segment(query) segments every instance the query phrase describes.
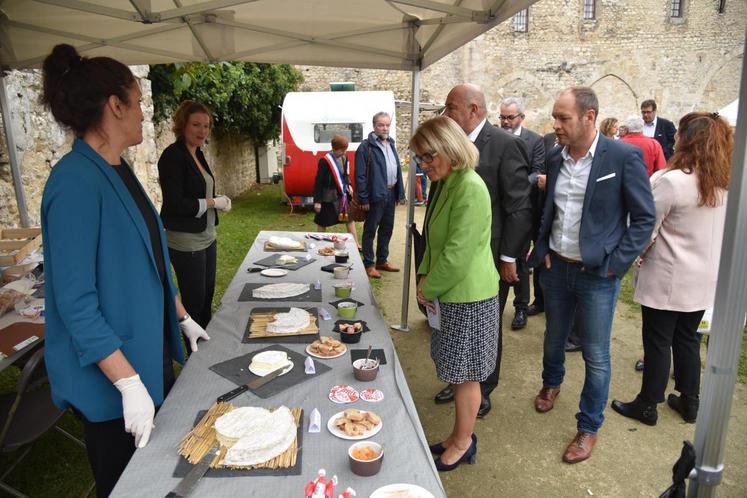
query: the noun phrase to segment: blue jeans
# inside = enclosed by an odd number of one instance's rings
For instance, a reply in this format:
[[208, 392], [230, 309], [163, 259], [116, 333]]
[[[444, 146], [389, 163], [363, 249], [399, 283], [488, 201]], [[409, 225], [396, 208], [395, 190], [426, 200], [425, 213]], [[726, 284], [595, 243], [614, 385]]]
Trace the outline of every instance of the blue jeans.
[[[395, 188], [387, 191], [387, 198], [381, 201], [370, 203], [370, 208], [368, 214], [364, 223], [362, 241], [363, 253], [363, 263], [366, 268], [386, 262], [388, 257], [389, 251], [388, 245], [393, 231], [397, 193]], [[375, 256], [373, 243], [376, 236], [377, 238], [377, 243]]]
[[607, 401], [611, 373], [610, 352], [610, 342], [612, 322], [620, 286], [620, 279], [616, 277], [603, 278], [583, 271], [581, 264], [569, 263], [552, 254], [551, 269], [543, 268], [540, 274], [540, 281], [544, 295], [546, 322], [542, 378], [544, 387], [557, 387], [562, 384], [565, 371], [564, 365], [565, 357], [564, 345], [571, 330], [575, 309], [577, 318], [585, 367], [585, 379], [576, 416], [578, 430], [596, 434], [605, 419], [603, 414]]

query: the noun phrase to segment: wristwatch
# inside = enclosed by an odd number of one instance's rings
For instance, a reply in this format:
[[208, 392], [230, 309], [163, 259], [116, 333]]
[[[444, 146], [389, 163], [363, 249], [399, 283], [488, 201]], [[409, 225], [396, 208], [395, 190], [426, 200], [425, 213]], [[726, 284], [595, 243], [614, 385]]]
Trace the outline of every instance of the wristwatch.
[[178, 321], [180, 324], [183, 323], [189, 319], [190, 319], [190, 315], [187, 313], [186, 312], [183, 316], [178, 319]]

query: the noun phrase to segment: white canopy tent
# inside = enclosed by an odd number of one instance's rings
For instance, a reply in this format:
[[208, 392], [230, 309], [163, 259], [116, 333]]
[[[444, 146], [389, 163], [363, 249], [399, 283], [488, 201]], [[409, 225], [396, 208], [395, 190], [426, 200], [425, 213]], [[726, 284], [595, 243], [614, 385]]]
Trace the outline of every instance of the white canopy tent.
[[735, 127], [737, 124], [737, 113], [739, 105], [739, 99], [736, 99], [718, 111], [721, 116], [728, 121], [731, 126]]
[[[27, 0], [0, 0], [0, 66], [18, 68], [37, 67], [55, 44], [70, 43], [86, 56], [106, 55], [130, 64], [233, 60], [260, 62], [407, 70], [412, 71], [412, 129], [417, 128], [420, 71], [537, 0]], [[713, 326], [713, 335], [708, 355], [701, 410], [696, 431], [697, 472], [689, 491], [690, 496], [711, 496], [720, 480], [723, 467], [723, 448], [733, 393], [747, 297], [747, 251], [741, 249], [747, 237], [747, 191], [747, 177], [744, 173], [747, 131], [747, 64], [742, 71], [737, 139]], [[4, 82], [0, 87], [0, 100], [22, 225], [29, 225], [7, 101]], [[414, 207], [411, 201], [408, 211], [407, 241], [400, 329], [407, 330], [411, 234]], [[408, 192], [414, 192], [414, 174]]]

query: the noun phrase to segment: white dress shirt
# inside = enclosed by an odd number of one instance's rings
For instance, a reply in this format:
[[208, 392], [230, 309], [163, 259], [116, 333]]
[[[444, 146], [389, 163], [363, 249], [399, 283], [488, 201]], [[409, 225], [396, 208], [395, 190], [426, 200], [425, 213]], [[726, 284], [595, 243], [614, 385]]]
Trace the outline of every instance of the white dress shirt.
[[553, 200], [555, 208], [555, 213], [552, 225], [549, 243], [550, 249], [566, 258], [581, 261], [580, 238], [580, 231], [585, 195], [590, 171], [598, 141], [599, 133], [597, 132], [595, 138], [586, 154], [577, 161], [573, 160], [568, 151], [568, 146], [563, 147], [561, 153], [563, 160], [555, 186]]
[[642, 131], [644, 135], [650, 138], [654, 138], [657, 121], [658, 117], [655, 117], [651, 124], [648, 124], [644, 122], [643, 130]]
[[387, 174], [387, 186], [390, 188], [394, 186], [397, 182], [397, 162], [389, 140], [382, 141], [377, 138], [376, 142], [381, 149], [385, 158]]

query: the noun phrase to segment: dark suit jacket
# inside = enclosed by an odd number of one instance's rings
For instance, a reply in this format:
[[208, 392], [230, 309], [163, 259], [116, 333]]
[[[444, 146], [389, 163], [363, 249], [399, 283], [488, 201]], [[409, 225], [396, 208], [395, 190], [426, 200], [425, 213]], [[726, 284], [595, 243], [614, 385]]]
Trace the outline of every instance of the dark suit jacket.
[[[159, 180], [163, 196], [163, 203], [160, 215], [166, 229], [174, 231], [193, 233], [199, 233], [205, 230], [207, 226], [207, 211], [199, 218], [195, 217], [199, 209], [198, 199], [206, 199], [206, 182], [183, 141], [179, 140], [165, 148], [158, 162]], [[201, 150], [198, 148], [196, 154], [203, 167], [212, 178], [213, 176]], [[215, 223], [216, 227], [219, 222], [216, 209]], [[215, 186], [211, 197], [215, 197]]]
[[531, 184], [535, 186], [537, 179], [537, 175], [545, 173], [545, 148], [544, 141], [542, 136], [522, 126], [521, 132], [519, 136], [527, 143], [530, 162], [530, 170], [529, 179]]
[[[580, 245], [582, 260], [586, 271], [605, 278], [610, 270], [621, 279], [633, 261], [648, 244], [655, 221], [655, 209], [650, 185], [640, 149], [605, 137], [600, 133], [585, 192], [580, 231]], [[554, 191], [563, 161], [561, 153], [563, 147], [556, 147], [550, 152], [547, 163], [547, 195], [538, 239], [529, 261], [530, 266], [539, 266], [550, 249], [549, 240], [555, 214]]]
[[530, 170], [529, 179], [531, 186], [531, 192], [530, 196], [532, 208], [532, 220], [533, 218], [531, 237], [534, 241], [536, 237], [541, 217], [542, 201], [543, 193], [537, 186], [537, 176], [545, 173], [545, 148], [544, 141], [542, 136], [522, 126], [521, 132], [519, 136], [526, 142], [530, 156]]
[[657, 122], [655, 130], [654, 137], [660, 144], [664, 152], [667, 162], [674, 152], [676, 128], [672, 122], [657, 115]]
[[496, 267], [499, 263], [501, 254], [511, 257], [521, 257], [531, 234], [532, 224], [532, 212], [530, 199], [529, 166], [529, 155], [525, 142], [518, 137], [487, 122], [474, 142], [481, 156], [476, 171], [484, 181], [490, 194], [492, 214], [491, 247]]

